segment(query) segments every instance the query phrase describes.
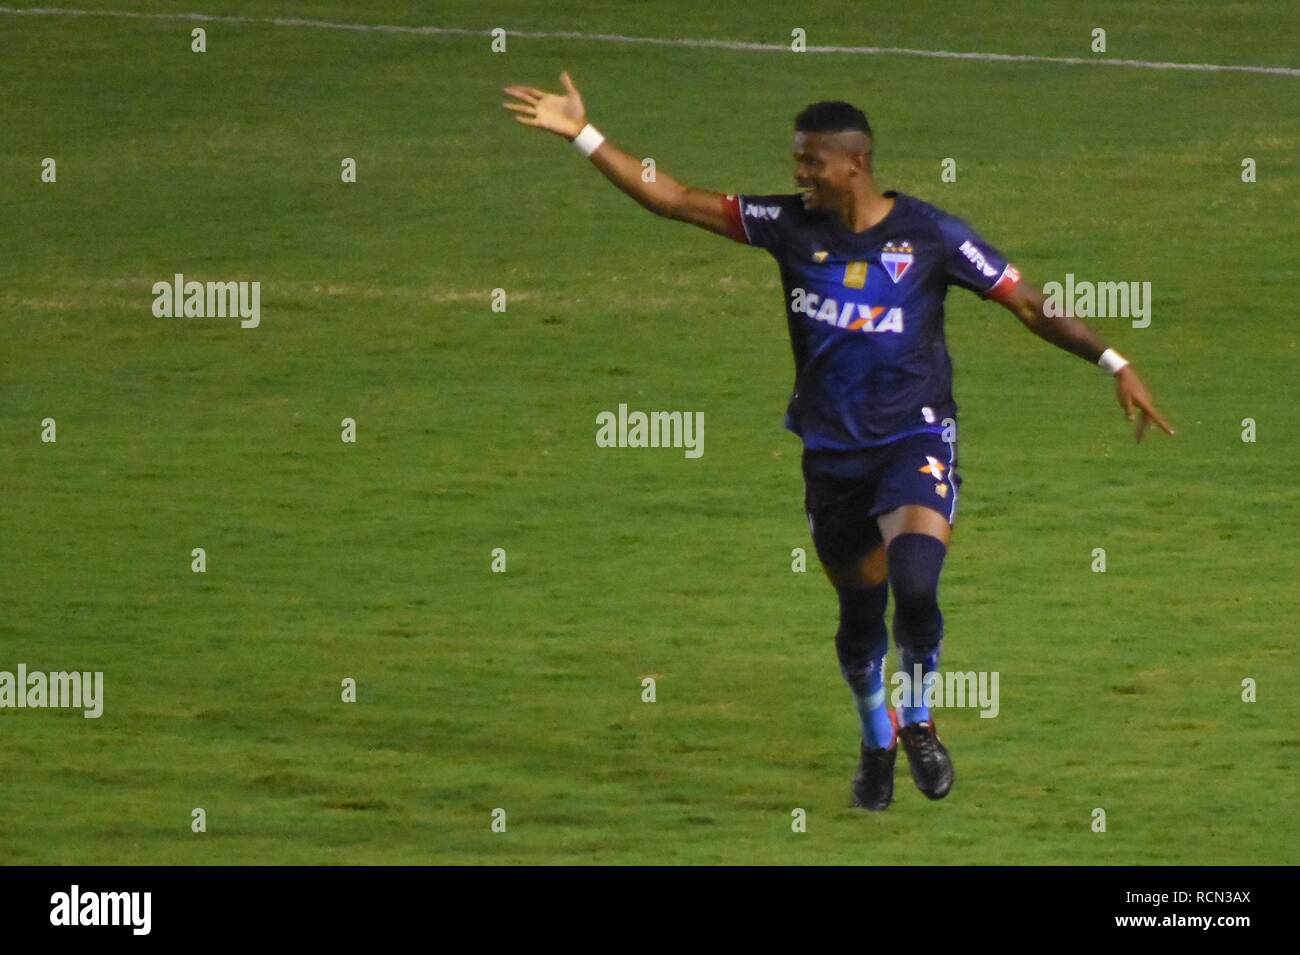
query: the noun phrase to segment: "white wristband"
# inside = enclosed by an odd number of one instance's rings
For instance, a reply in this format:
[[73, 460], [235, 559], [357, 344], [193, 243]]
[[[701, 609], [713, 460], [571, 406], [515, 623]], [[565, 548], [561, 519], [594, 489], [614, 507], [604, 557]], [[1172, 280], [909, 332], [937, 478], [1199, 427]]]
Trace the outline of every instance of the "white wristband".
[[1098, 365], [1112, 375], [1116, 374], [1122, 368], [1129, 364], [1129, 362], [1112, 349], [1108, 349], [1103, 352], [1098, 361]]
[[605, 141], [605, 137], [591, 124], [587, 124], [571, 142], [586, 156], [590, 157], [595, 150]]

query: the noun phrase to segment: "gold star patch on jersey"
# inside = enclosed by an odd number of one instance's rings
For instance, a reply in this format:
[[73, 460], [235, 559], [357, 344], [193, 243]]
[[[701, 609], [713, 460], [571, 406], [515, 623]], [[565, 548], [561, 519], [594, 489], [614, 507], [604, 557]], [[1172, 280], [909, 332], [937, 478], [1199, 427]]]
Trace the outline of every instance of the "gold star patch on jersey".
[[866, 283], [868, 265], [867, 261], [851, 261], [846, 264], [843, 285], [848, 288], [863, 289]]

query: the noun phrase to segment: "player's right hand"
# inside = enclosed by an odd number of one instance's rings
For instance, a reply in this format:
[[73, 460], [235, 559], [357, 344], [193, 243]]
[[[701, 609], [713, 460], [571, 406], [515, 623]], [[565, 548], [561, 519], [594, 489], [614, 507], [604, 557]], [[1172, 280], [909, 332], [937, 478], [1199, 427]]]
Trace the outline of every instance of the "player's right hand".
[[544, 92], [533, 87], [512, 85], [504, 88], [504, 92], [520, 101], [516, 103], [507, 102], [502, 104], [504, 108], [516, 113], [515, 120], [523, 124], [547, 130], [571, 140], [577, 136], [587, 123], [585, 107], [581, 98], [568, 73], [564, 71], [560, 78], [567, 92], [563, 95]]

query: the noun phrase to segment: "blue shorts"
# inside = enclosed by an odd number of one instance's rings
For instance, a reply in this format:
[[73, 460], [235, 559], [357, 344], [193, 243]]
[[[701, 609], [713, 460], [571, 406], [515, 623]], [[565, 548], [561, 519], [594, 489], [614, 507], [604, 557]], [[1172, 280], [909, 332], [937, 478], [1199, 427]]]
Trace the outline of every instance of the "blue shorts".
[[816, 551], [823, 564], [834, 567], [851, 564], [875, 548], [883, 539], [875, 517], [905, 505], [921, 505], [939, 512], [952, 524], [955, 520], [958, 492], [963, 480], [957, 471], [957, 446], [936, 433], [920, 433], [864, 451], [848, 452], [804, 451], [805, 508]]

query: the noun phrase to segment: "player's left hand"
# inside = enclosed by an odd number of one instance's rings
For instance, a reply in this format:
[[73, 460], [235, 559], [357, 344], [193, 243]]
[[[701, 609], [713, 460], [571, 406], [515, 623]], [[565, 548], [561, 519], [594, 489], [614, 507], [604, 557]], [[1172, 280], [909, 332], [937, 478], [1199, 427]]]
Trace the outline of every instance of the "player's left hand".
[[1133, 421], [1135, 417], [1135, 406], [1137, 419], [1136, 440], [1140, 443], [1149, 425], [1152, 421], [1168, 434], [1172, 436], [1175, 432], [1160, 414], [1156, 411], [1152, 397], [1138, 374], [1131, 365], [1126, 365], [1116, 373], [1116, 388], [1117, 398], [1129, 421]]
[[587, 123], [586, 109], [580, 94], [567, 71], [560, 76], [565, 92], [561, 94], [549, 93], [532, 87], [515, 85], [504, 87], [504, 92], [514, 97], [519, 102], [502, 104], [504, 108], [516, 113], [515, 119], [522, 124], [547, 130], [572, 140], [578, 135]]

